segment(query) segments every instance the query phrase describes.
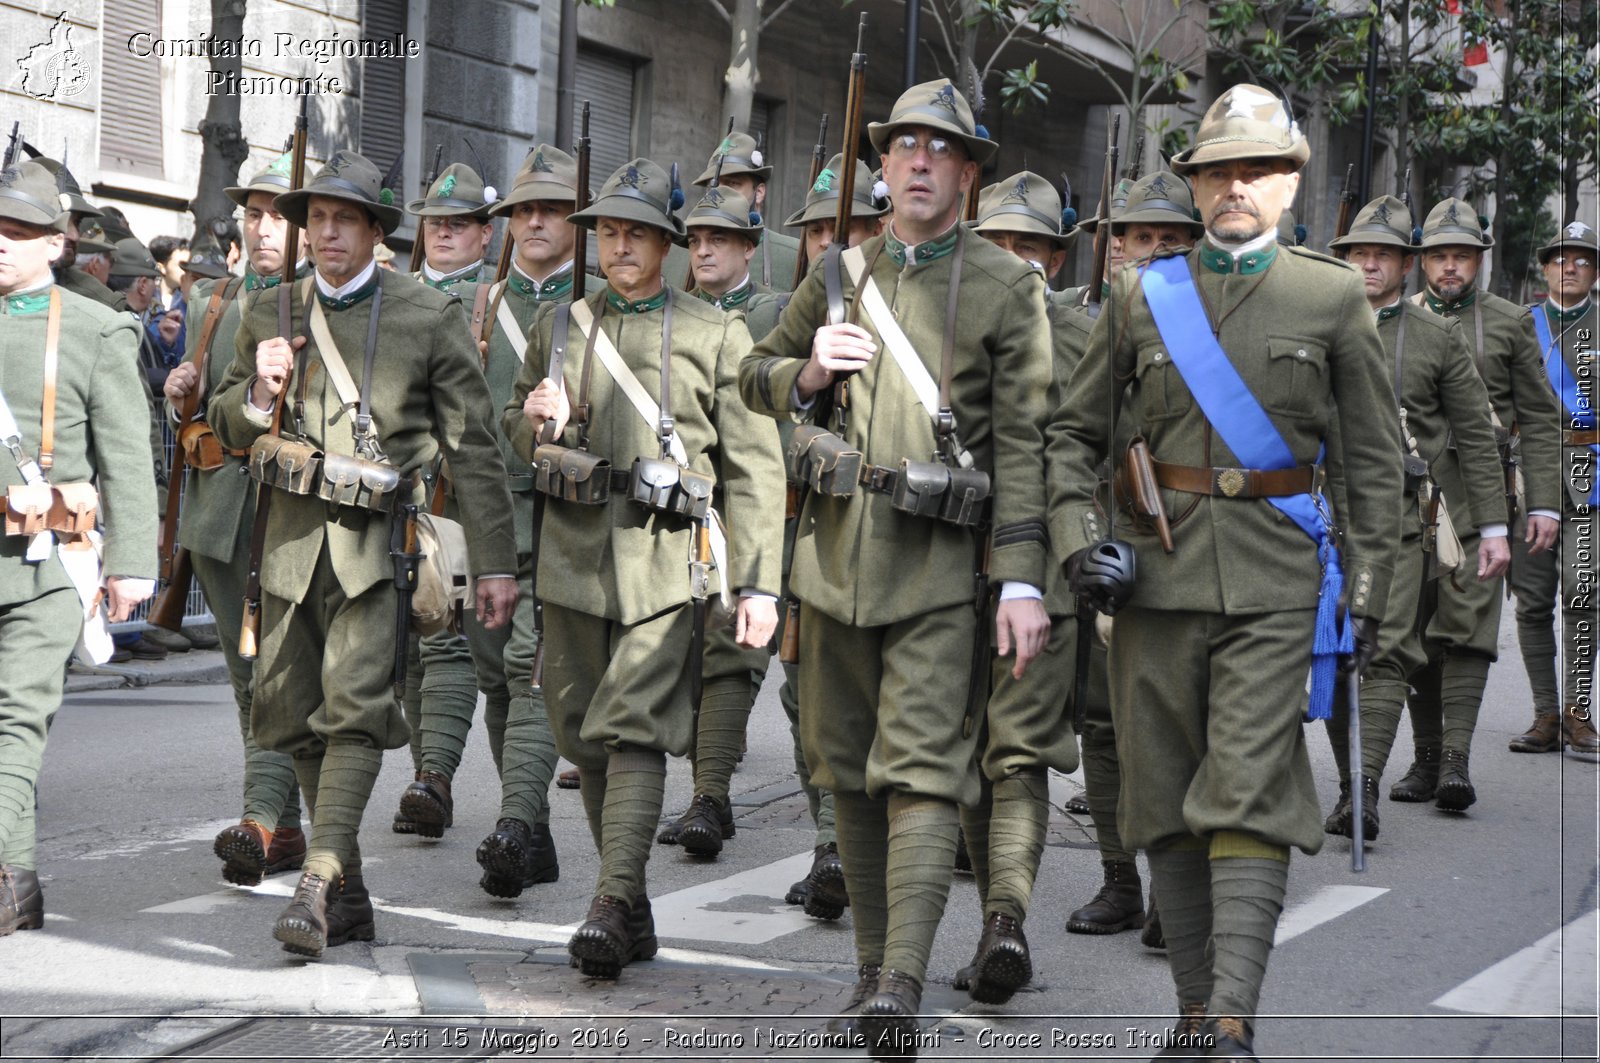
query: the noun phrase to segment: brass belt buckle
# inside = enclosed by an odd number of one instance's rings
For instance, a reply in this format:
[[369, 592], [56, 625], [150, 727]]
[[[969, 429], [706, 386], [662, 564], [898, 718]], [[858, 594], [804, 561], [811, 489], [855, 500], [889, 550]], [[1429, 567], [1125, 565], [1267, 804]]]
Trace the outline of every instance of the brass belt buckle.
[[1247, 480], [1244, 470], [1237, 468], [1224, 468], [1215, 470], [1214, 475], [1214, 486], [1216, 490], [1227, 497], [1236, 497], [1246, 488]]

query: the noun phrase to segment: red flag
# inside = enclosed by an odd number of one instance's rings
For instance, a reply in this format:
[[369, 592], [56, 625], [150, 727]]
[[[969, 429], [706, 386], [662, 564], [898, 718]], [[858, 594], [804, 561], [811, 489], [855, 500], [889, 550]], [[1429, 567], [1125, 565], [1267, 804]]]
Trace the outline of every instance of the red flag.
[[1470, 45], [1466, 48], [1463, 57], [1463, 64], [1469, 67], [1489, 63], [1489, 53], [1486, 43], [1479, 42]]

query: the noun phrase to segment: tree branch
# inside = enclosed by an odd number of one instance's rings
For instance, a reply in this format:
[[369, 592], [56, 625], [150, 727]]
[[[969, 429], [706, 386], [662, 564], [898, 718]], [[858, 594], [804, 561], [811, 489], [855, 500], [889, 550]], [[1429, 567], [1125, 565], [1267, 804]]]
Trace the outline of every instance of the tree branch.
[[793, 0], [782, 0], [778, 7], [768, 16], [762, 19], [760, 23], [758, 32], [764, 32], [771, 23], [789, 6], [795, 1]]
[[706, 2], [718, 15], [725, 23], [731, 26], [732, 22], [731, 15], [719, 0], [706, 0]]

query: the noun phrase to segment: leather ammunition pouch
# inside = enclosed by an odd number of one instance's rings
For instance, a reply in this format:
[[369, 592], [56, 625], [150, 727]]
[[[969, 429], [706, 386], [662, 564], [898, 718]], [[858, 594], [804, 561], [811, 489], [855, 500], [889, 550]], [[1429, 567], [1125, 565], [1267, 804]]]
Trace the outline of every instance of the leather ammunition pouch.
[[45, 530], [48, 522], [53, 500], [53, 491], [48, 483], [43, 482], [35, 484], [9, 485], [7, 489], [5, 520], [5, 534], [10, 535], [33, 536]]
[[841, 437], [816, 425], [800, 425], [794, 432], [787, 454], [787, 471], [795, 482], [805, 484], [820, 494], [841, 497], [854, 494], [860, 477], [863, 460], [862, 452], [850, 448]]
[[323, 453], [311, 444], [275, 435], [262, 435], [253, 442], [249, 456], [249, 470], [251, 478], [260, 483], [295, 495], [310, 495], [316, 493], [320, 482]]
[[391, 514], [402, 504], [411, 500], [417, 485], [417, 476], [404, 476], [399, 469], [389, 464], [347, 455], [323, 454], [321, 464], [321, 475], [316, 486], [317, 496], [331, 503], [376, 512]]
[[989, 475], [982, 470], [954, 468], [939, 462], [927, 462], [902, 459], [889, 491], [891, 504], [896, 510], [915, 516], [930, 517], [961, 527], [973, 527], [982, 523], [986, 515], [986, 503], [992, 491]]
[[178, 443], [185, 453], [187, 465], [202, 471], [209, 471], [222, 467], [227, 453], [208, 424], [198, 421], [191, 421], [179, 431]]
[[712, 478], [681, 466], [668, 458], [636, 458], [630, 469], [628, 495], [630, 500], [652, 511], [703, 521], [708, 513], [715, 482]]
[[8, 485], [4, 519], [4, 534], [30, 537], [44, 531], [51, 531], [63, 536], [81, 535], [95, 529], [98, 512], [98, 491], [92, 483], [83, 482], [58, 485], [41, 482], [36, 484]]
[[1416, 454], [1405, 454], [1403, 458], [1403, 487], [1406, 495], [1414, 495], [1419, 491], [1422, 485], [1429, 478], [1429, 466], [1425, 459]]
[[537, 446], [533, 456], [534, 473], [533, 486], [539, 492], [564, 501], [587, 505], [602, 505], [609, 500], [611, 466], [608, 460], [590, 452], [553, 443]]

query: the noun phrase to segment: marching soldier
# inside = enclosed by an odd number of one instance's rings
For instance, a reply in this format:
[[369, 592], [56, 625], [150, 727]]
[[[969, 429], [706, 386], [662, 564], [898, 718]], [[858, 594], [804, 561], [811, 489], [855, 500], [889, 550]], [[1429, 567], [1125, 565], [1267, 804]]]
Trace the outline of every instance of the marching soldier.
[[[772, 653], [769, 645], [744, 650], [735, 643], [732, 631], [724, 627], [708, 634], [703, 667], [703, 683], [692, 754], [695, 791], [688, 810], [656, 837], [661, 844], [681, 844], [692, 857], [715, 857], [736, 831], [729, 798], [729, 781], [743, 752], [748, 718]], [[696, 283], [690, 294], [721, 310], [741, 312], [753, 339], [764, 337], [775, 324], [780, 309], [776, 294], [750, 277], [750, 264], [765, 236], [760, 217], [741, 194], [714, 184], [685, 219], [688, 246]]]
[[[484, 872], [479, 885], [492, 896], [515, 897], [526, 887], [559, 878], [558, 858], [549, 826], [549, 788], [558, 757], [542, 688], [532, 685], [532, 668], [537, 648], [533, 596], [527, 592], [533, 576], [533, 478], [501, 426], [498, 438], [509, 474], [521, 593], [503, 654], [501, 683], [511, 695], [501, 740], [495, 741], [495, 718], [486, 713], [492, 749], [500, 749], [501, 804], [495, 830], [481, 842], [475, 855]], [[495, 409], [505, 408], [525, 359], [529, 328], [542, 305], [571, 299], [573, 283], [573, 255], [580, 230], [567, 219], [577, 196], [577, 164], [573, 158], [548, 143], [538, 144], [525, 159], [509, 192], [490, 211], [506, 218], [514, 256], [506, 279], [492, 287], [485, 329], [492, 329], [484, 367]]]
[[[1235, 85], [1206, 111], [1193, 146], [1173, 159], [1173, 172], [1190, 180], [1207, 235], [1188, 253], [1162, 253], [1145, 266], [1120, 273], [1051, 429], [1052, 539], [1076, 591], [1115, 616], [1108, 665], [1119, 757], [1126, 779], [1137, 780], [1139, 799], [1119, 806], [1122, 842], [1148, 855], [1181, 1016], [1166, 1055], [1252, 1056], [1255, 1010], [1287, 882], [1290, 846], [1317, 853], [1324, 836], [1302, 728], [1307, 670], [1313, 674], [1311, 714], [1326, 715], [1333, 685], [1341, 582], [1348, 587], [1357, 666], [1371, 653], [1390, 578], [1401, 473], [1380, 344], [1356, 274], [1332, 259], [1276, 244], [1276, 221], [1295, 193], [1310, 148], [1278, 97], [1252, 85]], [[1123, 541], [1109, 541], [1094, 498], [1095, 466], [1111, 452], [1121, 409], [1143, 445], [1112, 456], [1118, 474], [1153, 478], [1159, 496], [1136, 503], [1140, 514], [1170, 514], [1170, 554], [1154, 516], [1117, 523]], [[1330, 521], [1317, 490], [1321, 452], [1336, 416], [1349, 483], [1342, 579]]]
[[[1493, 245], [1469, 203], [1448, 198], [1430, 210], [1422, 230], [1421, 258], [1426, 287], [1410, 300], [1434, 313], [1459, 320], [1494, 409], [1496, 434], [1506, 471], [1508, 504], [1514, 496], [1510, 454], [1520, 438], [1520, 468], [1526, 488], [1523, 546], [1528, 556], [1537, 556], [1555, 547], [1562, 503], [1560, 411], [1541, 364], [1537, 339], [1528, 309], [1476, 287], [1483, 251]], [[1463, 811], [1477, 801], [1468, 770], [1470, 749], [1490, 664], [1496, 659], [1503, 583], [1499, 580], [1442, 580], [1438, 584], [1439, 601], [1425, 633], [1426, 666], [1413, 674], [1409, 707], [1417, 757], [1405, 776], [1390, 789], [1390, 798], [1399, 801], [1433, 801], [1442, 810]], [[1474, 556], [1478, 545], [1472, 529], [1462, 529], [1461, 542], [1467, 556]]]
[[[783, 221], [786, 227], [801, 227], [800, 253], [808, 264], [815, 262], [834, 240], [834, 231], [837, 220], [839, 193], [838, 183], [843, 164], [843, 154], [836, 154], [820, 172], [808, 191], [803, 207]], [[852, 247], [881, 232], [889, 207], [887, 186], [869, 172], [865, 163], [857, 161], [854, 181], [848, 245]]]
[[[466, 617], [464, 639], [449, 629], [418, 638], [403, 703], [409, 728], [414, 777], [403, 793], [391, 829], [396, 833], [416, 833], [425, 838], [439, 838], [453, 823], [452, 784], [475, 713], [480, 685], [485, 695], [485, 714], [496, 762], [509, 700], [501, 661], [509, 624], [488, 632], [471, 617]], [[425, 196], [407, 203], [406, 211], [417, 217], [426, 253], [419, 271], [411, 276], [433, 288], [459, 297], [469, 316], [469, 334], [475, 341], [488, 311], [488, 286], [483, 275], [486, 250], [494, 230], [489, 214], [495, 194], [469, 166], [452, 162], [433, 183]], [[425, 475], [430, 482], [432, 508], [453, 520], [462, 518], [448, 483], [448, 472], [430, 468]]]
[[[975, 808], [962, 807], [960, 820], [979, 893], [983, 928], [973, 961], [956, 975], [955, 988], [966, 988], [975, 1002], [1004, 1004], [1032, 975], [1031, 958], [1023, 928], [1043, 847], [1050, 809], [1046, 769], [1072, 773], [1078, 766], [1077, 741], [1068, 711], [1075, 672], [1077, 627], [1073, 599], [1058, 571], [1047, 574], [1044, 603], [1050, 618], [1049, 642], [1021, 679], [1014, 677], [1011, 662], [995, 661], [988, 679], [987, 704], [979, 739], [980, 799]], [[1024, 261], [1046, 278], [1058, 272], [1076, 235], [1064, 222], [1060, 196], [1046, 179], [1022, 171], [983, 190], [973, 231]], [[1048, 401], [1055, 406], [1082, 353], [1084, 332], [1071, 318], [1084, 319], [1042, 292], [1051, 326], [1053, 356]], [[1135, 885], [1135, 907], [1143, 914]]]
[[[868, 125], [896, 211], [885, 233], [813, 268], [774, 330], [741, 365], [740, 387], [750, 407], [780, 418], [813, 410], [831, 392], [834, 415], [811, 427], [805, 467], [810, 490], [799, 516], [792, 572], [793, 592], [800, 598], [801, 729], [813, 781], [834, 793], [840, 853], [854, 922], [859, 978], [844, 1015], [829, 1025], [836, 1034], [897, 1057], [912, 1048], [928, 957], [948, 893], [959, 833], [958, 808], [979, 801], [975, 719], [987, 690], [990, 611], [986, 580], [1001, 587], [995, 619], [1000, 655], [1016, 654], [1015, 678], [1044, 651], [1051, 624], [1041, 600], [1047, 557], [1042, 429], [1051, 374], [1043, 282], [1037, 271], [959, 225], [960, 203], [997, 145], [976, 135], [970, 108], [947, 79], [914, 86], [899, 97], [887, 122]], [[827, 290], [837, 284], [850, 318], [830, 325]], [[987, 567], [982, 526], [993, 525]], [[838, 477], [841, 463], [861, 474]]]
[[[751, 211], [764, 216], [767, 204], [768, 185], [772, 172], [753, 138], [743, 133], [733, 133], [726, 137], [708, 159], [705, 171], [694, 181], [695, 187], [708, 187], [715, 178], [724, 190], [739, 193], [749, 205]], [[751, 267], [752, 278], [769, 290], [787, 292], [792, 285], [799, 244], [797, 239], [768, 228], [758, 246]]]
[[[667, 755], [685, 756], [694, 740], [690, 688], [702, 661], [710, 566], [714, 563], [724, 596], [738, 594], [734, 640], [747, 650], [766, 645], [775, 628], [781, 540], [777, 515], [782, 478], [775, 434], [742, 405], [734, 388], [738, 362], [749, 350], [749, 335], [739, 315], [726, 314], [663, 283], [661, 267], [668, 245], [684, 239], [683, 222], [672, 213], [677, 192], [659, 166], [638, 158], [611, 175], [593, 205], [568, 220], [595, 231], [606, 286], [586, 299], [542, 310], [531, 329], [527, 356], [501, 423], [518, 456], [536, 466], [536, 489], [546, 492], [534, 590], [543, 603], [545, 693], [558, 748], [580, 771], [583, 802], [601, 863], [589, 913], [568, 944], [572, 958], [589, 977], [615, 977], [628, 962], [653, 957], [656, 947], [644, 872], [662, 805]], [[726, 508], [730, 539], [723, 548], [716, 514], [707, 509], [714, 484]]]
[[[36, 163], [25, 161], [0, 173], [0, 304], [0, 441], [10, 452], [0, 459], [0, 480], [7, 492], [6, 525], [0, 538], [0, 936], [43, 927], [44, 905], [37, 873], [34, 793], [50, 718], [60, 705], [66, 668], [88, 616], [97, 616], [102, 571], [110, 621], [122, 621], [154, 590], [156, 523], [145, 411], [128, 397], [137, 393], [136, 321], [57, 285], [50, 266], [63, 250], [68, 221], [51, 172]], [[101, 511], [104, 557], [68, 510], [66, 491], [89, 494]]]
[[[208, 420], [225, 448], [254, 449], [251, 466], [272, 488], [261, 573], [261, 642], [252, 712], [253, 737], [265, 748], [290, 754], [314, 822], [302, 878], [273, 932], [289, 951], [315, 957], [330, 945], [373, 936], [372, 910], [361, 871], [357, 831], [385, 750], [405, 745], [409, 733], [394, 690], [395, 652], [405, 654], [404, 596], [395, 592], [412, 564], [402, 505], [419, 501], [418, 474], [442, 449], [453, 472], [458, 501], [472, 519], [464, 526], [479, 618], [491, 628], [509, 621], [517, 593], [505, 473], [487, 413], [489, 397], [459, 301], [402, 275], [377, 270], [372, 248], [399, 224], [401, 210], [382, 201], [377, 168], [357, 153], [339, 150], [305, 188], [284, 193], [273, 201], [286, 220], [305, 229], [317, 268], [289, 292], [294, 337], [280, 335], [278, 290], [247, 295], [233, 361], [209, 404]], [[274, 416], [281, 418], [283, 435], [273, 434]], [[320, 455], [320, 474], [308, 458]]]
[[[247, 477], [247, 452], [223, 450], [204, 418], [204, 399], [214, 394], [232, 360], [243, 306], [250, 292], [273, 289], [281, 280], [289, 224], [273, 204], [276, 196], [290, 188], [290, 157], [286, 153], [242, 185], [227, 187], [226, 195], [242, 208], [247, 268], [244, 276], [195, 286], [193, 327], [187, 331], [187, 359], [169, 374], [163, 391], [173, 411], [188, 401], [200, 402], [193, 425], [179, 425], [179, 443], [188, 453], [188, 471], [177, 537], [190, 554], [194, 572], [215, 620], [236, 703], [244, 749], [243, 812], [239, 823], [219, 831], [212, 845], [228, 882], [256, 885], [264, 876], [299, 868], [307, 851], [293, 760], [287, 753], [262, 748], [252, 735], [253, 663], [238, 656], [245, 588], [250, 561], [250, 530], [255, 519], [256, 485]], [[198, 387], [199, 399], [189, 398]]]
[[[106, 212], [88, 202], [83, 196], [80, 187], [69, 170], [57, 160], [41, 156], [33, 161], [53, 174], [58, 196], [66, 197], [68, 212], [65, 249], [53, 266], [58, 284], [66, 290], [79, 294], [117, 310], [129, 309], [121, 293], [112, 291], [104, 282], [91, 276], [76, 266], [81, 223], [89, 219], [107, 218]], [[106, 225], [102, 240], [114, 244], [119, 237], [132, 233], [115, 233]]]
[[[1537, 251], [1549, 294], [1543, 306], [1531, 309], [1545, 372], [1562, 408], [1562, 517], [1556, 546], [1537, 554], [1523, 542], [1513, 544], [1512, 586], [1516, 593], [1519, 644], [1533, 695], [1535, 720], [1527, 732], [1511, 741], [1512, 752], [1558, 752], [1564, 743], [1578, 753], [1600, 753], [1600, 739], [1593, 722], [1595, 539], [1594, 509], [1600, 502], [1594, 491], [1597, 438], [1593, 410], [1597, 316], [1592, 295], [1600, 253], [1595, 230], [1581, 221], [1568, 224], [1554, 242]], [[1566, 636], [1563, 683], [1556, 683], [1555, 597], [1562, 601], [1562, 629]]]
[[[1364, 838], [1374, 840], [1379, 834], [1378, 784], [1394, 741], [1412, 674], [1426, 663], [1422, 641], [1439, 598], [1431, 584], [1493, 580], [1502, 575], [1510, 561], [1504, 491], [1485, 391], [1458, 320], [1427, 313], [1401, 297], [1414, 260], [1411, 214], [1400, 198], [1384, 195], [1360, 210], [1346, 235], [1331, 242], [1335, 253], [1361, 270], [1368, 305], [1372, 308], [1392, 378], [1406, 470], [1400, 520], [1402, 535], [1375, 656], [1363, 677], [1360, 693]], [[1328, 833], [1350, 837], [1352, 808], [1347, 732], [1348, 705], [1340, 697], [1327, 726], [1341, 780], [1341, 799], [1323, 826]], [[1477, 543], [1475, 554], [1460, 559], [1462, 571], [1444, 571], [1437, 539], [1455, 536], [1454, 526], [1473, 530]]]
[[[1107, 687], [1105, 651], [1096, 638], [1091, 644], [1082, 752], [1086, 799], [1103, 865], [1103, 885], [1092, 900], [1069, 914], [1065, 928], [1072, 933], [1108, 934], [1151, 923], [1145, 943], [1159, 948], [1160, 934], [1153, 899], [1147, 914], [1134, 852], [1123, 845], [1117, 823], [1122, 778]], [[1156, 171], [1132, 182], [1123, 182], [1111, 201], [1108, 279], [1120, 263], [1140, 264], [1161, 251], [1194, 246], [1204, 234], [1204, 225], [1195, 219], [1192, 194], [1187, 182], [1170, 171]], [[1084, 312], [1053, 317], [1058, 337], [1058, 373], [1061, 337], [1074, 337], [1075, 351], [1069, 355], [1073, 366], [1081, 359], [1092, 320]], [[1075, 310], [1087, 310], [1087, 290], [1075, 299], [1067, 292], [1051, 306], [1070, 301]], [[1129, 432], [1124, 431], [1117, 445], [1125, 449]]]

